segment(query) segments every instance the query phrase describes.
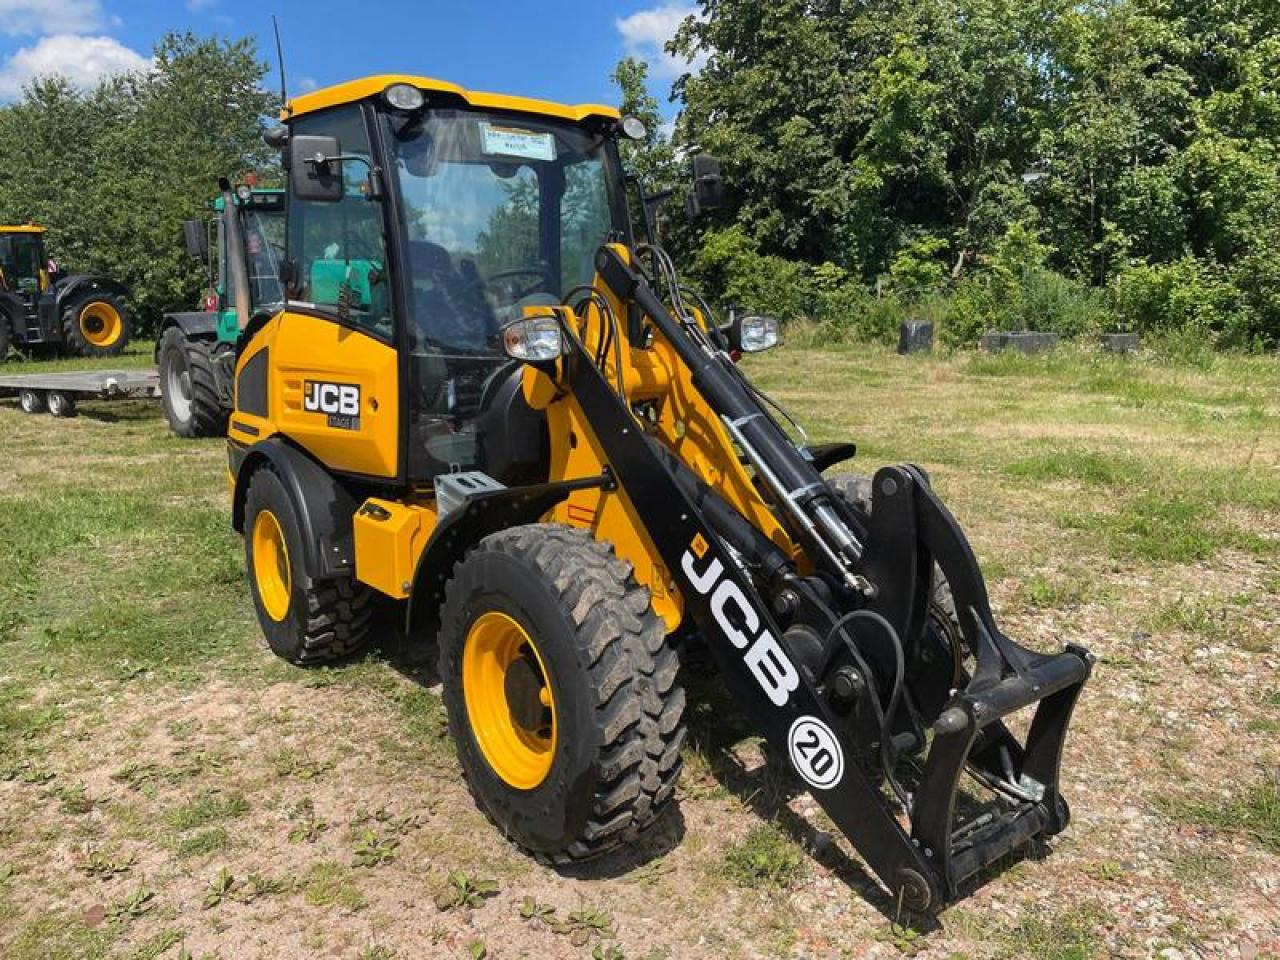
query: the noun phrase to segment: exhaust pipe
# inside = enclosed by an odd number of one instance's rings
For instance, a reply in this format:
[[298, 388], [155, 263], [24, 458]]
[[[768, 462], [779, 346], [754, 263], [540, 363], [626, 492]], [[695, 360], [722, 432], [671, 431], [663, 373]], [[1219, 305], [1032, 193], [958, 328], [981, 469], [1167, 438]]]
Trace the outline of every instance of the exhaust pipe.
[[251, 296], [243, 233], [240, 224], [238, 202], [229, 180], [225, 177], [218, 179], [223, 203], [223, 230], [226, 241], [227, 261], [226, 267], [239, 330], [244, 331], [250, 320], [250, 304]]

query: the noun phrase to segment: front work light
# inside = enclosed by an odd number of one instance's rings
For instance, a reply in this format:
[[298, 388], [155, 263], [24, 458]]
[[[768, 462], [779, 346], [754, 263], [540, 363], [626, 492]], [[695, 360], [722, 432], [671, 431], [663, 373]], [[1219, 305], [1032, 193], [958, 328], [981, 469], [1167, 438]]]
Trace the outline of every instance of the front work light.
[[565, 353], [565, 346], [560, 319], [553, 314], [541, 314], [522, 318], [506, 325], [501, 331], [502, 345], [505, 353], [513, 359], [531, 363], [539, 363], [553, 361]]
[[389, 86], [383, 91], [383, 98], [388, 105], [395, 109], [407, 112], [417, 111], [425, 104], [425, 95], [422, 90], [410, 84], [404, 83], [397, 83]]
[[779, 342], [779, 324], [776, 318], [768, 316], [746, 316], [741, 318], [738, 341], [740, 349], [746, 353], [758, 353], [775, 347]]

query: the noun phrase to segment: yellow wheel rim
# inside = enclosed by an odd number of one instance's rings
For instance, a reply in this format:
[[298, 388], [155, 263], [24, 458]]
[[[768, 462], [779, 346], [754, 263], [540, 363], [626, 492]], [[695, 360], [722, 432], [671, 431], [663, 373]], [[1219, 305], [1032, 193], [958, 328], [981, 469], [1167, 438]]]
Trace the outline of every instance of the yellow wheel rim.
[[494, 773], [512, 788], [533, 790], [547, 778], [553, 763], [557, 736], [554, 698], [541, 654], [524, 628], [508, 615], [493, 610], [478, 617], [467, 634], [463, 653], [462, 681], [465, 704], [471, 728], [482, 753]]
[[277, 622], [283, 621], [289, 612], [291, 589], [291, 574], [287, 547], [279, 521], [270, 510], [262, 510], [255, 518], [252, 534], [253, 558], [253, 573], [259, 596], [263, 606], [270, 617]]
[[80, 313], [78, 320], [81, 332], [87, 342], [96, 347], [102, 348], [112, 346], [121, 338], [123, 331], [123, 320], [119, 311], [110, 304], [102, 301], [96, 301], [85, 306]]

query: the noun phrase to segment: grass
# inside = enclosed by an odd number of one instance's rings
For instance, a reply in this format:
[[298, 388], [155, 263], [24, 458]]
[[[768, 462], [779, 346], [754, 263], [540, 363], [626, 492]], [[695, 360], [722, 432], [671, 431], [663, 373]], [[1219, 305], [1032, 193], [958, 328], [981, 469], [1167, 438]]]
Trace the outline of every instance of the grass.
[[[283, 960], [316, 955], [467, 956], [468, 943], [483, 942], [492, 956], [565, 952], [574, 930], [598, 937], [573, 954], [748, 956], [760, 951], [836, 957], [883, 938], [885, 921], [856, 857], [841, 865], [833, 847], [817, 866], [794, 826], [810, 816], [781, 763], [733, 774], [723, 751], [742, 747], [750, 728], [727, 697], [688, 686], [697, 723], [718, 734], [689, 748], [677, 813], [633, 849], [588, 869], [551, 871], [515, 850], [475, 807], [459, 774], [428, 656], [416, 664], [378, 653], [324, 670], [290, 669], [266, 654], [244, 585], [242, 543], [228, 526], [224, 446], [171, 439], [155, 403], [85, 404], [76, 420], [25, 417], [0, 399], [0, 816], [0, 957], [230, 956], [236, 945], [273, 942]], [[1063, 767], [1066, 795], [1080, 815], [1045, 868], [1031, 861], [991, 879], [1000, 908], [981, 898], [944, 915], [946, 954], [1073, 960], [1135, 950], [1145, 934], [1089, 905], [1090, 887], [1145, 901], [1186, 926], [1201, 955], [1228, 955], [1239, 930], [1259, 928], [1254, 879], [1278, 884], [1275, 781], [1248, 771], [1275, 769], [1280, 697], [1271, 661], [1280, 604], [1280, 364], [1274, 359], [1211, 356], [1193, 365], [1064, 350], [1047, 357], [910, 357], [853, 345], [824, 351], [788, 349], [748, 359], [749, 373], [803, 419], [815, 443], [854, 439], [859, 473], [889, 462], [920, 462], [967, 532], [986, 572], [999, 623], [1010, 636], [1044, 650], [1075, 639], [1099, 653], [1099, 664], [1078, 709]], [[1123, 854], [1133, 821], [1158, 796], [1175, 798], [1158, 811], [1189, 830], [1145, 829], [1142, 865]], [[938, 952], [933, 932], [891, 939], [904, 954]], [[1193, 884], [1204, 908], [1187, 917], [1169, 891]], [[406, 905], [441, 896], [450, 906], [407, 921]], [[533, 895], [552, 923], [521, 922], [520, 903]], [[117, 912], [90, 928], [81, 914], [95, 904]], [[1197, 794], [1187, 784], [1210, 778], [1216, 793]], [[124, 363], [150, 362], [141, 348]]]
[[1142, 473], [1141, 466], [1130, 457], [1123, 455], [1109, 455], [1076, 448], [1059, 448], [1020, 458], [1005, 466], [1004, 471], [1009, 476], [1038, 483], [1067, 480], [1094, 487], [1114, 486], [1132, 481]]
[[1082, 903], [1070, 912], [1047, 916], [1031, 912], [1001, 936], [1002, 956], [1014, 960], [1092, 960], [1107, 955], [1097, 929], [1109, 920], [1104, 911], [1096, 904]]
[[335, 862], [324, 861], [314, 864], [308, 871], [303, 881], [303, 890], [306, 901], [313, 906], [322, 907], [335, 906], [350, 912], [359, 911], [367, 905], [367, 900], [354, 879], [351, 870]]
[[745, 887], [772, 887], [782, 889], [792, 886], [800, 877], [804, 868], [805, 858], [802, 852], [795, 844], [775, 823], [762, 823], [752, 828], [743, 840], [729, 848], [725, 856], [725, 871], [734, 882]]
[[1267, 849], [1280, 854], [1280, 774], [1274, 774], [1250, 786], [1231, 799], [1207, 801], [1175, 796], [1164, 799], [1159, 805], [1168, 816], [1182, 822], [1249, 837]]
[[250, 806], [244, 796], [238, 793], [232, 793], [224, 795], [212, 791], [204, 792], [182, 804], [171, 812], [168, 818], [170, 825], [179, 830], [189, 830], [222, 820], [239, 818], [248, 812]]

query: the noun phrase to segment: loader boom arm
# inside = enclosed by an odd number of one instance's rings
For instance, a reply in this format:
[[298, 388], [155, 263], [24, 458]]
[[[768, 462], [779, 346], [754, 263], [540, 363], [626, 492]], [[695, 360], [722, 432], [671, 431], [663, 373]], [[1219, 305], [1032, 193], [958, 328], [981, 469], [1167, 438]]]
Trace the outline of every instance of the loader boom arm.
[[[564, 377], [608, 456], [610, 466], [665, 561], [730, 691], [778, 757], [784, 757], [902, 906], [933, 912], [958, 895], [963, 880], [1028, 840], [1063, 830], [1069, 817], [1056, 783], [1069, 716], [1093, 661], [1080, 647], [1049, 656], [1020, 647], [996, 628], [976, 558], [959, 527], [916, 467], [889, 467], [877, 474], [870, 518], [843, 509], [818, 471], [772, 419], [716, 346], [673, 316], [643, 276], [608, 246], [596, 258], [599, 277], [620, 303], [635, 304], [690, 370], [695, 387], [727, 427], [818, 574], [802, 576], [766, 538], [754, 536], [742, 517], [644, 432], [587, 347], [573, 337]], [[935, 558], [954, 593], [965, 640], [976, 655], [976, 670], [958, 690], [951, 675], [903, 683], [903, 661], [922, 641], [925, 605]], [[957, 789], [965, 769], [1000, 793], [1001, 807], [977, 824], [954, 825]], [[924, 750], [930, 726], [933, 741], [914, 794], [899, 788], [893, 770], [899, 750]], [[1004, 727], [1003, 716], [1039, 702], [1025, 747]], [[899, 667], [887, 708], [881, 695], [893, 670], [883, 665], [896, 645]], [[884, 721], [868, 730], [862, 707], [875, 697]], [[882, 776], [900, 792], [897, 810], [880, 789]]]

